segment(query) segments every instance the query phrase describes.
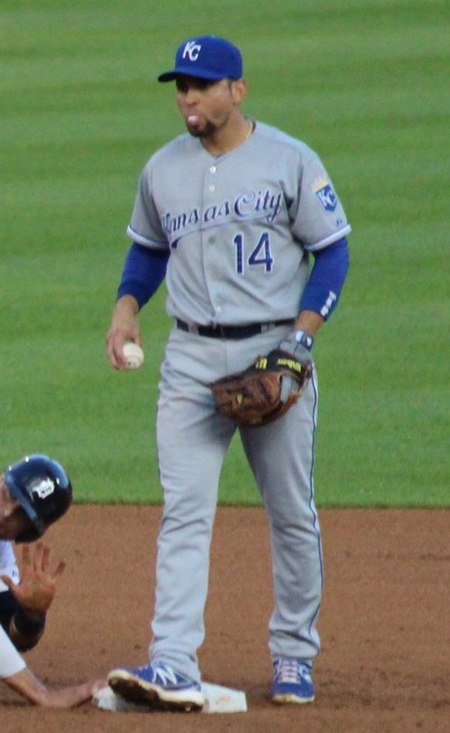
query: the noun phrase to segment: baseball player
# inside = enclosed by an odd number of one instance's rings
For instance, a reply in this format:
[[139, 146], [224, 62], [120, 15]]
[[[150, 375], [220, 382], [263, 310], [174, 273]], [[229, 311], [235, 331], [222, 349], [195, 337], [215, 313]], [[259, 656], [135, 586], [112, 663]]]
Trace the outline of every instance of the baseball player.
[[279, 419], [261, 427], [239, 427], [241, 442], [268, 514], [272, 552], [275, 604], [269, 625], [269, 649], [273, 664], [272, 700], [276, 703], [306, 703], [314, 700], [313, 663], [320, 649], [316, 624], [320, 607], [323, 576], [320, 528], [314, 501], [314, 440], [317, 411], [317, 376], [311, 351], [317, 331], [334, 311], [347, 273], [349, 224], [333, 185], [318, 155], [301, 141], [243, 114], [241, 107], [247, 91], [240, 50], [223, 38], [201, 35], [183, 42], [176, 52], [175, 67], [159, 76], [159, 82], [175, 81], [177, 105], [188, 131], [155, 152], [142, 171], [128, 233], [132, 241], [125, 263], [107, 339], [107, 351], [113, 368], [124, 369], [123, 343], [127, 340], [141, 343], [138, 313], [165, 278], [167, 287], [167, 312], [173, 321], [162, 366], [157, 418], [157, 442], [160, 477], [164, 493], [163, 515], [158, 538], [156, 595], [148, 663], [140, 667], [120, 667], [109, 672], [108, 683], [121, 697], [168, 709], [197, 710], [204, 704], [197, 652], [204, 639], [204, 611], [208, 585], [209, 554], [221, 467], [237, 424], [217, 411], [210, 387], [215, 380], [248, 367], [260, 356], [279, 348], [291, 355], [292, 364], [310, 364], [312, 375], [301, 398]]
[[88, 700], [104, 683], [97, 681], [56, 689], [50, 689], [34, 676], [19, 653], [34, 648], [44, 632], [47, 611], [54, 597], [55, 583], [64, 570], [65, 564], [61, 561], [52, 567], [49, 547], [40, 541], [31, 548], [24, 544], [21, 577], [17, 564], [12, 543], [29, 543], [41, 537], [49, 525], [61, 517], [69, 508], [72, 498], [72, 488], [69, 478], [60, 464], [44, 455], [36, 454], [27, 457], [11, 465], [0, 476], [0, 677], [3, 682], [34, 704], [55, 708], [68, 708]]

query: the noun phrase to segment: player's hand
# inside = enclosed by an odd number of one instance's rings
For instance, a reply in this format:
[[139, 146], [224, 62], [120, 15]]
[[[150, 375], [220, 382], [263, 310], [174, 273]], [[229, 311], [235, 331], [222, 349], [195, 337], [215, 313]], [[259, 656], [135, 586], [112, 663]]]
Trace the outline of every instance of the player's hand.
[[39, 703], [45, 707], [51, 708], [62, 709], [72, 708], [90, 700], [98, 691], [106, 686], [106, 682], [103, 678], [98, 680], [90, 681], [76, 685], [55, 689], [46, 688], [41, 696]]
[[109, 360], [112, 366], [116, 369], [120, 370], [124, 369], [125, 363], [125, 358], [123, 354], [123, 346], [126, 341], [131, 341], [141, 346], [141, 338], [139, 326], [136, 317], [138, 307], [135, 299], [130, 296], [124, 296], [117, 301], [116, 306], [113, 312], [111, 323], [106, 339], [106, 347]]
[[107, 684], [105, 679], [92, 680], [81, 684], [68, 686], [59, 688], [50, 688], [38, 679], [30, 669], [31, 668], [27, 667], [19, 672], [10, 676], [2, 678], [5, 683], [32, 703], [38, 705], [48, 708], [61, 709], [65, 709], [77, 706], [87, 701], [100, 690], [104, 688]]
[[22, 565], [20, 582], [16, 584], [7, 576], [2, 575], [1, 578], [22, 608], [26, 611], [30, 618], [38, 618], [47, 612], [54, 598], [57, 578], [65, 571], [65, 561], [60, 561], [52, 567], [50, 548], [42, 542], [37, 542], [34, 546], [24, 545], [22, 552]]

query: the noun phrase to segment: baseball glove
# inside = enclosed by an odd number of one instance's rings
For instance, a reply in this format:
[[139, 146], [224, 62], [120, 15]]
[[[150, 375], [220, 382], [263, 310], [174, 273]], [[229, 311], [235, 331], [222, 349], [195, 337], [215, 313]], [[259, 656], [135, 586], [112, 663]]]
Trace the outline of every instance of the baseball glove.
[[299, 398], [312, 374], [312, 360], [301, 358], [280, 349], [274, 349], [266, 357], [259, 356], [253, 364], [245, 370], [222, 378], [210, 385], [216, 401], [218, 412], [234, 420], [238, 426], [256, 427], [265, 425], [283, 416]]

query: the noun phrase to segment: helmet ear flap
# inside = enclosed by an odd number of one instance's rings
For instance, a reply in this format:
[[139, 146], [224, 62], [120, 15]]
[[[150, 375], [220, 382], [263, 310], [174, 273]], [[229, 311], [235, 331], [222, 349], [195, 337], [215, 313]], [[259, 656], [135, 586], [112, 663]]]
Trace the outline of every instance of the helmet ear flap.
[[34, 541], [43, 535], [48, 526], [61, 517], [68, 509], [72, 501], [72, 486], [70, 480], [62, 466], [56, 461], [43, 454], [32, 454], [9, 466], [4, 474], [4, 480], [11, 494], [19, 503], [31, 522], [31, 527], [16, 538], [17, 543]]

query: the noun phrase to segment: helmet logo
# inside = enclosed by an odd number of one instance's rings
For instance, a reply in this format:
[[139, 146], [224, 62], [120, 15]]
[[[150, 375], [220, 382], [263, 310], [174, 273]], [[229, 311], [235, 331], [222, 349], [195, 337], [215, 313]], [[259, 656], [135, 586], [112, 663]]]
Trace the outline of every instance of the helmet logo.
[[50, 478], [46, 478], [39, 481], [36, 485], [32, 486], [31, 491], [32, 494], [37, 496], [38, 498], [42, 500], [44, 499], [54, 492], [54, 484]]

